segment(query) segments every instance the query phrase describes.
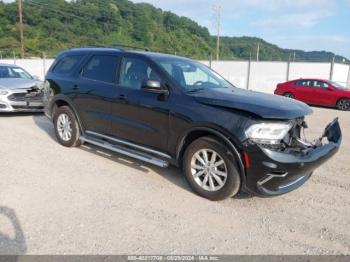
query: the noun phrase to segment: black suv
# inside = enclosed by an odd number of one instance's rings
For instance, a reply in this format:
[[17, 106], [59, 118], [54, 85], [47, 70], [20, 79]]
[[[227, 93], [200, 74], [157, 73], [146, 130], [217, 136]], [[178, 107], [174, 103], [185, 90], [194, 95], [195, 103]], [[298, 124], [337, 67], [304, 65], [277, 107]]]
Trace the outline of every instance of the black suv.
[[85, 142], [159, 166], [166, 167], [170, 164], [182, 167], [185, 176], [190, 185], [199, 195], [212, 200], [221, 200], [235, 195], [241, 191], [261, 196], [271, 196], [286, 193], [300, 186], [309, 179], [314, 170], [330, 158], [338, 151], [341, 141], [341, 131], [337, 118], [328, 126], [320, 139], [310, 142], [301, 138], [301, 131], [307, 127], [303, 117], [312, 113], [311, 109], [303, 103], [287, 98], [243, 90], [235, 87], [205, 65], [188, 59], [164, 54], [111, 48], [79, 48], [61, 52], [47, 74], [44, 91], [44, 100], [46, 115], [53, 120], [58, 142], [67, 147], [77, 146]]

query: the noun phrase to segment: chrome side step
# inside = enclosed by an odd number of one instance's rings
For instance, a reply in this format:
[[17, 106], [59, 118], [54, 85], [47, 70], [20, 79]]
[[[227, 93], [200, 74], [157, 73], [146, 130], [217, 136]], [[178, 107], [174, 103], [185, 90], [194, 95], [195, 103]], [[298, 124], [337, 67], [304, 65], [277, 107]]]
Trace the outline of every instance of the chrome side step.
[[85, 142], [117, 153], [136, 159], [155, 165], [160, 167], [165, 168], [169, 166], [169, 163], [161, 159], [159, 159], [155, 157], [148, 154], [139, 152], [135, 150], [123, 147], [118, 145], [114, 145], [104, 141], [102, 141], [88, 137], [81, 136], [80, 139], [83, 142]]
[[116, 143], [134, 148], [135, 149], [143, 151], [154, 155], [158, 155], [160, 157], [164, 158], [171, 159], [171, 156], [168, 155], [158, 151], [142, 146], [136, 144], [112, 137], [95, 132], [87, 130], [88, 131], [85, 131], [86, 134], [94, 136], [98, 138], [105, 139], [110, 141]]

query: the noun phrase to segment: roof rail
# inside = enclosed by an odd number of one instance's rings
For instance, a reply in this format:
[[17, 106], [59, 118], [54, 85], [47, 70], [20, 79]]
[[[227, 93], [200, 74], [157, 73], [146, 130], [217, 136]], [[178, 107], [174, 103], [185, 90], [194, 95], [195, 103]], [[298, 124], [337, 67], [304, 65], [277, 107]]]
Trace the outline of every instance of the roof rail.
[[151, 49], [141, 47], [128, 45], [120, 44], [112, 44], [110, 45], [96, 45], [80, 47], [81, 48], [113, 48], [121, 50], [119, 51], [124, 51], [125, 49], [129, 50], [131, 49], [135, 50], [139, 50], [149, 52], [150, 50]]
[[135, 46], [129, 45], [120, 44], [116, 43], [117, 44], [112, 44], [111, 48], [112, 47], [117, 48], [119, 47], [129, 49], [140, 50], [148, 52], [150, 51], [150, 49], [146, 47]]

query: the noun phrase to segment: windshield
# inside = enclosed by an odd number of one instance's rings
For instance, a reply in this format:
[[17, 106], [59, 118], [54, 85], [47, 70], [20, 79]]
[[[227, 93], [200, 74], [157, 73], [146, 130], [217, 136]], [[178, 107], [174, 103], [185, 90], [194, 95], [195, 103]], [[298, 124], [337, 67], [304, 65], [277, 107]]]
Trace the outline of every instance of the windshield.
[[153, 60], [164, 69], [170, 76], [184, 91], [189, 92], [193, 92], [204, 89], [223, 88], [231, 88], [234, 86], [231, 84], [215, 72], [209, 68], [202, 64], [198, 62], [188, 60], [176, 58], [157, 58]]
[[5, 66], [0, 66], [0, 79], [3, 78], [19, 78], [28, 79], [32, 79], [32, 76], [27, 72], [21, 68], [17, 67]]
[[341, 85], [338, 83], [333, 81], [329, 81], [332, 85], [338, 89], [345, 90], [350, 89], [346, 87]]

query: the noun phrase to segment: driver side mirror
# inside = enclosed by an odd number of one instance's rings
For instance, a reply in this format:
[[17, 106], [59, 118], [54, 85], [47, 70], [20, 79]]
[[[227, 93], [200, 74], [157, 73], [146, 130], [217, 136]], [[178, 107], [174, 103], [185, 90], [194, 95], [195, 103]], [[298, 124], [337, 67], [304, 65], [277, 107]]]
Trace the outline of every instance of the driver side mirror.
[[169, 94], [169, 91], [166, 89], [162, 88], [161, 83], [159, 81], [151, 80], [147, 80], [143, 82], [141, 89], [142, 90], [146, 92], [158, 94]]

